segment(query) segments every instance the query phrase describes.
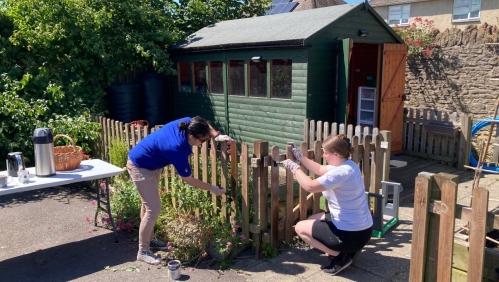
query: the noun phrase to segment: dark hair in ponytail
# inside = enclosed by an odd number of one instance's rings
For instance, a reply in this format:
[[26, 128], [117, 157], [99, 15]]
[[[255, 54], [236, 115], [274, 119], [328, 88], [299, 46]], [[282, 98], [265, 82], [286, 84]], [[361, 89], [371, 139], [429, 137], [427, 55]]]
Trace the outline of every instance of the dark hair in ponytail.
[[194, 116], [189, 122], [181, 121], [178, 126], [179, 132], [181, 132], [185, 131], [185, 133], [191, 135], [196, 138], [199, 139], [203, 138], [207, 136], [211, 133], [211, 128], [210, 130], [209, 122], [202, 118], [198, 116]]
[[338, 134], [340, 135], [330, 136], [323, 141], [322, 145], [323, 149], [329, 153], [338, 153], [338, 154], [346, 159], [350, 159], [350, 154], [354, 152], [354, 150], [352, 146], [351, 147], [350, 139], [348, 138], [343, 134]]

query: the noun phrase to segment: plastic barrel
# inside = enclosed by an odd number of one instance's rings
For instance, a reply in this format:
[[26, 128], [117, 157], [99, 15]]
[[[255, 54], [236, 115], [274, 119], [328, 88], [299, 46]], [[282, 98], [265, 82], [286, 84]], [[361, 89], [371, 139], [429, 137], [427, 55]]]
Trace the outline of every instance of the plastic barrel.
[[127, 123], [132, 121], [141, 119], [141, 109], [140, 84], [123, 84], [119, 85], [112, 85], [106, 89], [107, 95], [107, 102], [109, 113], [109, 118]]
[[162, 125], [168, 123], [167, 91], [166, 87], [165, 76], [155, 73], [147, 73], [142, 76], [141, 83], [141, 87], [143, 95], [142, 111], [144, 119], [148, 121], [151, 127], [157, 125]]

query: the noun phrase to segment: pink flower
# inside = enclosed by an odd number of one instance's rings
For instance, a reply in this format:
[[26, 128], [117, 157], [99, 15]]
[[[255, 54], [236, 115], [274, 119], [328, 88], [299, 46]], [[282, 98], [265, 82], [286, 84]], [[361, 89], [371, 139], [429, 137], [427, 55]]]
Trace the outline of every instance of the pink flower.
[[85, 216], [85, 219], [84, 220], [88, 222], [89, 221], [91, 221], [91, 218], [89, 216]]
[[89, 229], [88, 228], [87, 233], [92, 233], [92, 231], [93, 230]]
[[243, 240], [247, 239], [246, 238], [244, 235], [240, 235], [240, 239]]
[[227, 242], [227, 245], [225, 246], [229, 247], [233, 244], [231, 242]]
[[419, 40], [415, 40], [414, 43], [415, 46], [420, 46], [421, 45], [421, 41]]
[[100, 184], [100, 188], [105, 188], [106, 186], [106, 182], [101, 182]]
[[232, 232], [231, 234], [233, 238], [234, 237], [236, 236], [236, 232]]
[[190, 270], [193, 271], [194, 271], [194, 267], [191, 267]]
[[239, 229], [240, 226], [238, 225], [234, 225], [234, 226], [235, 229]]
[[47, 229], [50, 230], [51, 228], [49, 225]]
[[91, 205], [95, 205], [96, 201], [95, 200], [91, 200], [90, 203]]
[[408, 45], [409, 45], [413, 42], [409, 39], [406, 39], [405, 43]]

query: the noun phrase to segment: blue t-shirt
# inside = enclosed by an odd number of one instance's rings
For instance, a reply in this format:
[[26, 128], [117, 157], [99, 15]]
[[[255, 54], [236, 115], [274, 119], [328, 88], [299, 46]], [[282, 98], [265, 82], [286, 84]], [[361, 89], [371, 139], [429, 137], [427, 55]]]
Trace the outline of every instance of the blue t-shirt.
[[130, 151], [128, 156], [130, 160], [135, 166], [151, 170], [159, 169], [171, 164], [174, 166], [180, 176], [186, 177], [191, 175], [191, 168], [188, 159], [189, 155], [192, 154], [192, 148], [188, 141], [186, 132], [184, 131], [179, 132], [178, 126], [181, 121], [189, 122], [192, 118], [186, 117], [168, 123], [158, 130], [155, 131], [143, 139], [134, 147]]

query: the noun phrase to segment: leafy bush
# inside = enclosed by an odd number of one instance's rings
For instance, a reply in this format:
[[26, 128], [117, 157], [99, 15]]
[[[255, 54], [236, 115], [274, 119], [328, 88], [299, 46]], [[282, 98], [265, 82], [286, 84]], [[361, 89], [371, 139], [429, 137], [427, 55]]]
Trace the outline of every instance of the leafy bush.
[[126, 144], [124, 141], [115, 138], [111, 141], [110, 145], [109, 150], [110, 163], [114, 165], [121, 168], [125, 168], [128, 158], [128, 152]]
[[38, 1], [24, 0], [0, 0], [0, 21], [2, 28], [0, 35], [0, 150], [3, 155], [12, 150], [24, 152], [28, 162], [33, 154], [33, 144], [29, 137], [36, 127], [53, 127], [54, 133], [61, 133], [71, 136], [87, 153], [91, 151], [88, 145], [97, 133], [97, 124], [87, 119], [89, 115], [107, 111], [104, 102], [105, 88], [112, 84], [116, 77], [130, 69], [141, 70], [152, 68], [161, 73], [169, 74], [172, 70], [166, 46], [175, 42], [177, 38], [171, 17], [165, 8], [168, 3], [162, 0], [143, 1], [125, 0], [87, 0], [79, 1], [57, 0]]
[[395, 25], [394, 29], [397, 34], [403, 39], [408, 46], [408, 55], [414, 57], [421, 56], [426, 57], [430, 56], [434, 47], [432, 43], [438, 30], [433, 27], [433, 20], [429, 20], [427, 19], [423, 20], [419, 17], [414, 20], [412, 24], [407, 27], [402, 27]]
[[140, 223], [140, 213], [142, 204], [140, 196], [134, 185], [132, 181], [123, 179], [115, 178], [113, 185], [114, 191], [111, 195], [110, 201], [111, 203], [111, 210], [114, 218], [116, 222], [128, 223], [130, 224], [129, 231], [138, 231]]

